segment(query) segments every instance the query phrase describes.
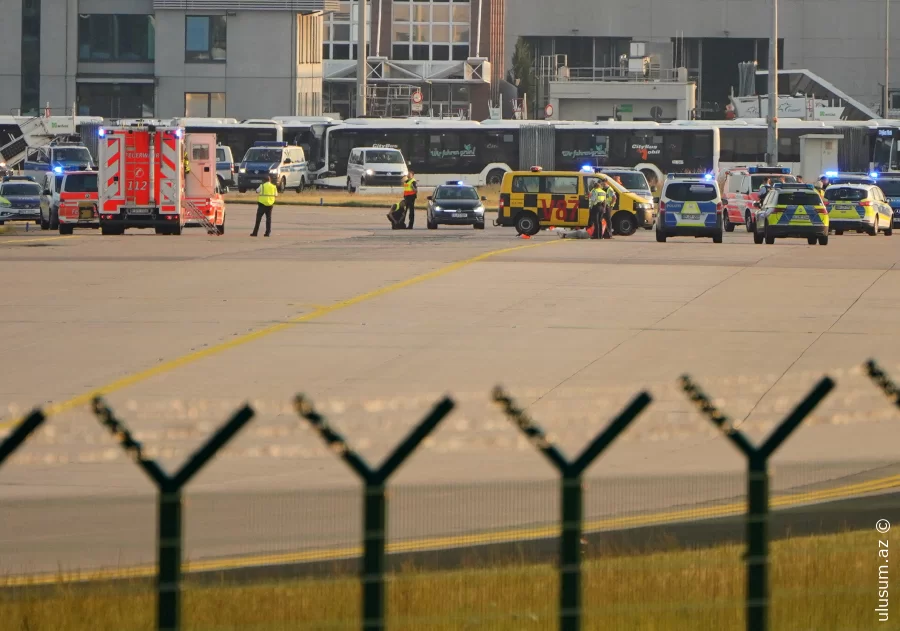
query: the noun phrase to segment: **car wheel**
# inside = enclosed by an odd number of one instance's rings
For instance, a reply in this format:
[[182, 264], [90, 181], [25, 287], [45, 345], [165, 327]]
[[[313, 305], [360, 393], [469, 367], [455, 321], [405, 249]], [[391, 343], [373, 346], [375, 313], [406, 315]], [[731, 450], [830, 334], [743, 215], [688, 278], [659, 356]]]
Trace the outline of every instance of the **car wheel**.
[[724, 234], [722, 222], [724, 220], [721, 218], [717, 220], [718, 232], [713, 235], [713, 243], [720, 244], [723, 242], [723, 234]]
[[60, 224], [58, 229], [60, 235], [72, 235], [74, 231], [74, 226], [65, 224]]
[[666, 243], [667, 236], [660, 226], [658, 222], [655, 230], [656, 234], [656, 241], [660, 243]]
[[49, 230], [50, 227], [49, 218], [46, 222], [43, 218], [43, 214], [40, 221], [40, 230], [45, 231]]
[[808, 244], [811, 245], [816, 245], [818, 240], [817, 237], [813, 236], [809, 237], [808, 238]]
[[299, 194], [303, 192], [305, 187], [305, 181], [302, 177], [300, 181], [300, 182], [295, 191]]
[[893, 230], [893, 226], [892, 222], [890, 222], [887, 227], [884, 231], [884, 235], [887, 236], [892, 236]]
[[540, 231], [540, 224], [535, 214], [529, 211], [522, 211], [517, 216], [515, 223], [515, 227], [519, 235], [533, 236]]
[[727, 212], [723, 212], [723, 223], [724, 231], [729, 233], [734, 231], [735, 226], [730, 220], [728, 216]]
[[225, 220], [223, 216], [222, 224], [216, 226], [216, 231], [219, 236], [224, 235], [225, 231]]
[[[154, 229], [155, 234], [159, 235], [163, 235], [167, 233], [167, 229], [161, 226], [155, 226]], [[104, 234], [111, 234], [108, 232], [104, 232]]]
[[758, 231], [754, 231], [753, 234], [753, 239], [755, 244], [762, 244], [764, 241], [764, 236], [760, 233]]
[[225, 183], [223, 178], [221, 176], [217, 176], [217, 182], [218, 184], [219, 192], [223, 194], [228, 192], [228, 188]]
[[753, 227], [751, 216], [749, 212], [745, 214], [745, 225], [747, 232], [754, 232], [754, 225]]
[[818, 237], [818, 243], [820, 246], [824, 246], [828, 244], [829, 239], [828, 235], [823, 235]]
[[879, 232], [879, 220], [877, 215], [876, 215], [871, 229], [868, 229], [867, 232], [869, 236], [877, 236]]
[[239, 193], [246, 193], [247, 191], [247, 189], [242, 187], [238, 187]]
[[58, 229], [59, 225], [58, 213], [58, 209], [52, 209], [50, 212], [49, 229], [54, 231]]
[[284, 178], [281, 178], [277, 186], [277, 191], [282, 194], [285, 190], [286, 186], [286, 182]]
[[769, 227], [767, 222], [764, 227], [764, 237], [765, 243], [770, 245], [775, 243], [775, 237], [769, 234]]
[[427, 229], [432, 230], [436, 230], [438, 226], [437, 223], [431, 221], [427, 221]]
[[477, 230], [484, 230], [485, 228], [485, 223], [483, 222], [479, 223], [475, 223], [473, 227]]
[[843, 230], [835, 230], [834, 233], [836, 236], [840, 236], [843, 234]]
[[183, 227], [179, 222], [175, 222], [173, 226], [167, 229], [168, 234], [177, 236], [182, 234]]
[[499, 186], [502, 182], [503, 176], [504, 178], [505, 171], [500, 169], [493, 169], [487, 174], [486, 179], [486, 185], [493, 186]]
[[626, 236], [631, 236], [637, 231], [637, 222], [636, 218], [632, 213], [625, 211], [620, 211], [613, 217], [612, 222], [614, 231], [619, 235]]

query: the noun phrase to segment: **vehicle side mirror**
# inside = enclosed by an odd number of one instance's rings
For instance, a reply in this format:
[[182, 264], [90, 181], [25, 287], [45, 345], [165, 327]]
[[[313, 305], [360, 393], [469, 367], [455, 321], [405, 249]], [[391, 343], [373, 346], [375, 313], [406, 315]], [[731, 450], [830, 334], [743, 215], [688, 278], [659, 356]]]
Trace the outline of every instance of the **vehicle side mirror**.
[[487, 197], [486, 196], [482, 196], [481, 199], [481, 201], [487, 201]]
[[428, 200], [430, 201], [433, 200], [433, 196], [428, 196], [427, 199]]
[[51, 195], [51, 191], [48, 189], [44, 189], [43, 193], [42, 194], [46, 196], [47, 196]]
[[757, 208], [761, 208], [761, 204], [760, 201], [754, 201], [753, 203], [753, 207]]
[[293, 161], [289, 158], [284, 160], [284, 164], [291, 164], [292, 162]]
[[653, 197], [653, 201], [655, 204], [659, 204], [660, 202], [660, 198], [658, 197]]

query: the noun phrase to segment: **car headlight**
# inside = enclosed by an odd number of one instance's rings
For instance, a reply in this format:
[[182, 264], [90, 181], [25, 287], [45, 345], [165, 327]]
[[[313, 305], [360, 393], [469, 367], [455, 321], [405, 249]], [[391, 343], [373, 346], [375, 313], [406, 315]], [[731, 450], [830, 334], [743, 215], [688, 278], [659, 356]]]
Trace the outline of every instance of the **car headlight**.
[[365, 172], [366, 175], [374, 175], [374, 171], [371, 169], [367, 169]]
[[243, 174], [244, 172], [245, 174], [247, 169], [244, 167], [239, 167], [239, 173]]
[[269, 170], [270, 175], [271, 174], [276, 175], [280, 172], [279, 171], [277, 168], [273, 168]]
[[434, 207], [433, 205], [433, 210], [436, 211], [440, 211], [442, 210], [441, 206], [437, 205], [435, 205]]
[[477, 213], [484, 213], [485, 211], [483, 205], [480, 205], [475, 208], [474, 207], [474, 212]]

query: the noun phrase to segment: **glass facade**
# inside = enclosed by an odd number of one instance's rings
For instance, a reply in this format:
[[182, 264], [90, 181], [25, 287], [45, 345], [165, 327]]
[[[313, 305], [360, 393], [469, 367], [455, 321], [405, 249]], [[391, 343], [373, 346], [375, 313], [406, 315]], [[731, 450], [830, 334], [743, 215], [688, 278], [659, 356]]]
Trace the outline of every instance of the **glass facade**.
[[199, 117], [224, 118], [226, 115], [226, 97], [225, 93], [185, 93], [185, 117]]
[[77, 84], [76, 95], [78, 114], [82, 115], [101, 116], [111, 118], [154, 118], [154, 85], [150, 83], [116, 83], [112, 82], [96, 83], [81, 82]]
[[22, 0], [21, 76], [21, 108], [23, 116], [37, 114], [40, 107], [40, 80], [41, 40], [40, 36], [41, 28], [41, 0]]
[[[357, 59], [358, 24], [359, 22], [357, 2], [341, 1], [339, 5], [339, 11], [324, 16], [324, 28], [323, 59], [344, 60]], [[369, 36], [367, 41], [371, 43], [372, 7], [371, 0], [367, 4], [367, 24]], [[371, 44], [368, 44], [367, 55], [371, 50]]]
[[185, 62], [221, 62], [226, 60], [227, 44], [227, 31], [226, 16], [186, 16], [185, 21]]
[[78, 61], [93, 62], [152, 62], [155, 58], [155, 16], [148, 15], [80, 14], [78, 18]]
[[391, 57], [395, 60], [440, 61], [456, 60], [465, 61], [469, 56], [471, 9], [469, 0], [394, 0], [393, 4]]

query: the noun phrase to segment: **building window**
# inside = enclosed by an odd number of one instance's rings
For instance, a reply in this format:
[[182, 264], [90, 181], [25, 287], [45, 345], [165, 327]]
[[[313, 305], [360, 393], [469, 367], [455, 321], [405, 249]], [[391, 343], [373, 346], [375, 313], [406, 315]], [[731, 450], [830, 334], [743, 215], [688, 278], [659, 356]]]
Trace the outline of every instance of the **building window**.
[[149, 62], [155, 60], [155, 24], [153, 15], [80, 14], [78, 20], [78, 53], [80, 61], [97, 62], [107, 61], [128, 62]]
[[394, 0], [393, 5], [392, 34], [392, 56], [393, 60], [440, 61], [454, 60], [464, 62], [469, 56], [471, 13], [470, 0]]
[[85, 82], [77, 84], [76, 91], [77, 109], [79, 115], [88, 116], [101, 116], [107, 118], [154, 118], [154, 85], [150, 83], [91, 83]]
[[185, 62], [218, 62], [226, 60], [226, 16], [187, 16], [185, 24]]
[[[323, 59], [348, 60], [357, 58], [357, 46], [353, 45], [358, 41], [358, 1], [351, 2], [344, 0], [338, 3], [338, 11], [327, 15], [324, 19], [324, 32]], [[372, 4], [370, 0], [367, 4], [367, 24], [369, 36], [372, 32]], [[367, 44], [367, 56], [372, 48]], [[367, 37], [367, 43], [371, 41], [371, 37]]]
[[23, 0], [22, 6], [21, 51], [21, 109], [23, 115], [37, 114], [40, 105], [40, 83], [41, 75], [40, 71], [41, 27], [41, 0]]
[[225, 93], [196, 93], [185, 93], [185, 117], [195, 117], [224, 118], [226, 114], [226, 102]]

